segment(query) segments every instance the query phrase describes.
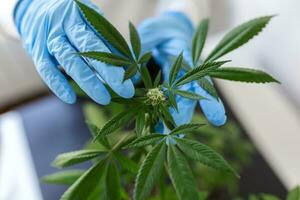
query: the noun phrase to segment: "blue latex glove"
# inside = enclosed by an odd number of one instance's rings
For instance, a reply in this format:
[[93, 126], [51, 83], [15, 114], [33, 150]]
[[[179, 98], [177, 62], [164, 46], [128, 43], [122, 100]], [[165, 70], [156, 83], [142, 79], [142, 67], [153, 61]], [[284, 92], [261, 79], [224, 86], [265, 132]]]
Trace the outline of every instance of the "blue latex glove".
[[[107, 83], [116, 93], [125, 98], [131, 98], [134, 94], [134, 86], [130, 79], [123, 83], [124, 69], [106, 64], [93, 60], [85, 60], [76, 54], [76, 52], [91, 51], [100, 51], [111, 52], [110, 48], [92, 28], [87, 24], [74, 0], [23, 0], [18, 3], [15, 10], [15, 21], [25, 48], [33, 60], [37, 70], [44, 81], [48, 86], [59, 98], [68, 103], [74, 103], [77, 97], [66, 79], [57, 66], [61, 66], [68, 75], [96, 102], [104, 105], [109, 103], [111, 98], [109, 93], [103, 83]], [[87, 0], [83, 1], [89, 6], [99, 11], [100, 10]]]
[[[146, 20], [140, 25], [139, 30], [144, 49], [144, 51], [153, 51], [153, 55], [156, 60], [162, 67], [164, 81], [168, 81], [169, 72], [174, 60], [174, 56], [178, 56], [182, 51], [183, 53], [185, 61], [192, 66], [191, 46], [193, 34], [195, 30], [191, 22], [184, 14], [177, 12], [168, 12], [157, 17]], [[210, 122], [214, 125], [219, 126], [223, 125], [226, 121], [226, 116], [223, 104], [221, 100], [217, 100], [200, 87], [195, 81], [184, 85], [180, 88], [183, 90], [194, 92], [206, 98], [199, 101], [200, 106], [204, 114], [208, 120]], [[197, 102], [177, 95], [176, 100], [178, 104], [179, 113], [171, 107], [170, 110], [177, 125], [185, 124], [191, 121]], [[167, 132], [166, 128], [160, 123], [157, 128], [162, 132]], [[184, 73], [181, 70], [181, 75]]]

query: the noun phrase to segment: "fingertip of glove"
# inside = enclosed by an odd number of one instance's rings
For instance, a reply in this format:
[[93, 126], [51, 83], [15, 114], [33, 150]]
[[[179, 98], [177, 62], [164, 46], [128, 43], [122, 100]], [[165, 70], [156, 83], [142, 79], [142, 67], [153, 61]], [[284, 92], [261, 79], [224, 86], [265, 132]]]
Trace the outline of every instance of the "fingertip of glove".
[[215, 126], [219, 126], [217, 127], [222, 126], [226, 123], [227, 119], [227, 118], [226, 114], [221, 115], [214, 118], [210, 119], [210, 122]]
[[131, 80], [126, 80], [126, 81], [117, 87], [113, 88], [117, 94], [124, 98], [131, 98], [133, 97], [135, 93], [135, 89], [133, 84]]
[[111, 101], [111, 96], [107, 93], [108, 94], [100, 93], [100, 95], [98, 95], [92, 98], [95, 102], [101, 105], [108, 105]]
[[225, 124], [227, 120], [227, 116], [226, 115], [224, 106], [221, 100], [217, 100], [212, 98], [213, 99], [210, 99], [200, 100], [200, 105], [205, 116], [209, 122], [215, 126], [221, 126]]
[[77, 99], [76, 95], [75, 94], [71, 92], [72, 93], [66, 93], [63, 95], [57, 95], [62, 101], [68, 104], [75, 104]]

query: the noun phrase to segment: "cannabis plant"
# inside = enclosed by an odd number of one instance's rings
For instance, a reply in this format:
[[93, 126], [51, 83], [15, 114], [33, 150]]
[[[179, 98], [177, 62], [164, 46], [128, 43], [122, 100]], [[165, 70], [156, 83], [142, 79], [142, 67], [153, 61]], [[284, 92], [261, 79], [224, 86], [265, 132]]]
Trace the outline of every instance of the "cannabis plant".
[[[148, 198], [150, 194], [161, 194], [161, 199], [168, 199], [164, 194], [165, 185], [172, 185], [179, 200], [187, 200], [206, 199], [206, 192], [198, 190], [197, 182], [190, 166], [190, 161], [195, 161], [224, 173], [230, 173], [238, 178], [238, 174], [224, 158], [211, 148], [195, 139], [188, 139], [190, 134], [195, 134], [204, 127], [205, 123], [189, 123], [177, 126], [169, 110], [171, 108], [178, 110], [176, 96], [181, 96], [188, 99], [199, 100], [205, 98], [197, 94], [189, 91], [181, 90], [181, 86], [195, 81], [210, 94], [218, 99], [218, 93], [213, 89], [212, 82], [207, 77], [236, 81], [262, 83], [279, 82], [263, 71], [236, 67], [223, 67], [231, 61], [228, 60], [220, 60], [222, 56], [243, 45], [260, 32], [270, 20], [272, 16], [261, 17], [240, 25], [228, 33], [224, 37], [206, 58], [202, 59], [201, 55], [207, 35], [209, 22], [207, 19], [203, 20], [198, 27], [192, 42], [192, 55], [193, 65], [188, 65], [185, 61], [182, 54], [175, 58], [169, 74], [168, 82], [162, 81], [160, 72], [153, 80], [146, 66], [151, 57], [151, 52], [141, 54], [142, 47], [138, 32], [133, 24], [129, 23], [130, 35], [130, 46], [116, 28], [97, 12], [76, 0], [83, 15], [92, 28], [98, 32], [118, 53], [96, 52], [82, 52], [77, 56], [82, 56], [87, 62], [91, 59], [125, 68], [124, 81], [131, 78], [137, 74], [140, 75], [143, 85], [136, 88], [136, 95], [130, 99], [124, 99], [118, 96], [110, 89], [113, 103], [121, 105], [126, 109], [113, 116], [104, 124], [98, 124], [89, 120], [87, 124], [93, 137], [91, 144], [82, 150], [61, 154], [54, 160], [53, 165], [59, 168], [63, 168], [91, 160], [93, 165], [86, 171], [69, 170], [48, 176], [44, 180], [49, 183], [70, 184], [69, 189], [62, 195], [61, 200], [128, 199], [143, 200]], [[162, 133], [157, 131], [156, 126], [159, 122], [163, 123], [169, 131]]]

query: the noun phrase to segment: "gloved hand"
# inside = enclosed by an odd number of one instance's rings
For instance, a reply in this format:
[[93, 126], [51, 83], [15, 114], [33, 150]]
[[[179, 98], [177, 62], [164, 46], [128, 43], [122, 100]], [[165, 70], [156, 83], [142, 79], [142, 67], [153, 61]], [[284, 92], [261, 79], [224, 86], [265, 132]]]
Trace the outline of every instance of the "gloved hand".
[[[153, 55], [156, 61], [161, 65], [164, 79], [164, 81], [168, 81], [169, 72], [174, 60], [174, 56], [178, 56], [182, 51], [183, 53], [185, 62], [192, 65], [191, 47], [194, 30], [193, 26], [189, 19], [184, 14], [177, 12], [167, 12], [157, 17], [146, 20], [139, 26], [139, 31], [144, 49], [144, 51], [153, 51]], [[226, 121], [226, 116], [223, 104], [221, 100], [217, 100], [200, 87], [196, 82], [186, 84], [180, 89], [193, 92], [206, 98], [199, 101], [200, 106], [204, 114], [208, 120], [210, 122], [214, 125], [219, 126], [223, 125]], [[197, 102], [177, 95], [176, 100], [178, 104], [178, 112], [172, 108], [169, 108], [177, 125], [185, 124], [191, 121], [194, 111]], [[157, 127], [162, 133], [166, 131], [161, 124]], [[182, 70], [180, 74], [184, 74]]]
[[[103, 83], [108, 84], [116, 93], [125, 98], [131, 98], [134, 94], [134, 87], [132, 81], [128, 80], [123, 83], [124, 69], [112, 66], [93, 60], [85, 60], [76, 54], [77, 52], [90, 51], [103, 51], [107, 52], [112, 51], [101, 38], [101, 36], [97, 35], [87, 23], [83, 17], [74, 0], [24, 0], [19, 2], [15, 10], [15, 21], [25, 48], [33, 60], [37, 70], [44, 81], [48, 86], [59, 98], [68, 103], [74, 103], [76, 100], [76, 96], [68, 82], [57, 66], [61, 66], [68, 75], [96, 102], [104, 105], [109, 103], [111, 98], [109, 93]], [[90, 1], [85, 0], [86, 5], [90, 6], [99, 11]]]

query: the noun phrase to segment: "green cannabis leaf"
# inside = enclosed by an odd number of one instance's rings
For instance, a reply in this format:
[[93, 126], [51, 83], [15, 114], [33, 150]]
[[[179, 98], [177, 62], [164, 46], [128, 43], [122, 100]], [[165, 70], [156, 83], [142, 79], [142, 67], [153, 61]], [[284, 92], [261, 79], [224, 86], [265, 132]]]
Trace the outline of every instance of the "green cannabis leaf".
[[66, 167], [70, 166], [90, 160], [98, 156], [103, 152], [99, 150], [82, 150], [80, 151], [75, 151], [67, 153], [62, 154], [58, 156], [57, 157], [54, 161], [53, 164], [53, 166], [60, 168]]
[[105, 177], [105, 183], [106, 181], [105, 188], [105, 196], [107, 200], [119, 200], [121, 199], [121, 195], [120, 192], [121, 188], [120, 179], [117, 167], [114, 161], [110, 161], [106, 168]]
[[184, 200], [188, 199], [190, 200], [199, 199], [199, 195], [198, 191], [196, 187], [196, 183], [193, 175], [187, 161], [183, 155], [177, 149], [174, 145], [169, 145], [168, 148], [168, 154], [167, 158], [168, 162], [168, 169], [170, 176], [171, 179], [177, 194], [180, 200]]
[[174, 63], [172, 67], [171, 66], [171, 70], [169, 76], [169, 84], [170, 86], [173, 85], [174, 82], [181, 68], [183, 59], [183, 54], [181, 53], [177, 58]]
[[174, 93], [183, 97], [194, 100], [198, 100], [205, 99], [205, 98], [193, 92], [186, 91], [182, 90], [173, 90]]
[[95, 30], [108, 41], [110, 45], [111, 45], [121, 53], [128, 58], [132, 57], [130, 49], [126, 42], [126, 41], [118, 30], [104, 17], [96, 11], [77, 0], [75, 1], [78, 5], [84, 16], [90, 24], [94, 29]]
[[221, 68], [213, 71], [209, 73], [211, 77], [229, 80], [234, 81], [247, 82], [264, 83], [275, 82], [279, 83], [279, 81], [278, 81], [268, 74], [260, 70], [251, 69], [243, 68], [229, 67], [225, 67], [227, 68]]
[[165, 136], [161, 134], [154, 133], [154, 134], [147, 135], [139, 137], [124, 147], [125, 148], [133, 148], [146, 146], [154, 143], [159, 141], [160, 140]]
[[192, 132], [194, 132], [199, 128], [205, 125], [206, 124], [194, 124], [190, 123], [188, 124], [184, 124], [177, 127], [172, 130], [169, 134], [170, 135], [184, 134]]
[[186, 155], [187, 156], [192, 159], [200, 162], [203, 164], [215, 169], [224, 171], [233, 172], [235, 175], [239, 177], [237, 174], [229, 164], [217, 153], [207, 146], [198, 142], [195, 141], [182, 138], [177, 138], [175, 139], [179, 147]]
[[218, 94], [214, 86], [213, 87], [213, 83], [209, 80], [208, 79], [207, 77], [204, 77], [198, 80], [197, 81], [198, 85], [206, 91], [212, 96], [216, 99], [218, 99], [218, 97], [219, 99]]
[[93, 191], [97, 185], [102, 176], [105, 169], [105, 164], [104, 160], [101, 160], [95, 165], [87, 171], [78, 179], [75, 182], [62, 196], [60, 200], [78, 200], [87, 199], [89, 196]]
[[207, 19], [203, 19], [200, 23], [194, 35], [194, 37], [192, 43], [192, 54], [193, 64], [196, 65], [199, 63], [200, 57], [205, 44], [206, 39], [208, 31], [209, 25], [209, 20]]
[[45, 183], [51, 184], [68, 185], [72, 185], [79, 177], [83, 175], [84, 171], [85, 170], [65, 170], [67, 171], [63, 171], [48, 175], [43, 177], [42, 180]]
[[166, 144], [164, 142], [160, 142], [149, 152], [142, 164], [137, 175], [135, 188], [134, 197], [135, 200], [144, 200], [150, 193], [155, 182], [157, 181], [162, 170], [165, 157]]
[[220, 67], [230, 61], [219, 61], [217, 62], [209, 62], [202, 64], [199, 66], [190, 70], [178, 80], [177, 80], [175, 84], [177, 87], [193, 81], [198, 80], [206, 76], [211, 72]]
[[139, 35], [134, 25], [130, 22], [129, 24], [130, 36], [131, 45], [133, 49], [135, 56], [136, 59], [140, 59], [139, 58], [141, 51], [141, 43]]
[[104, 52], [97, 52], [91, 51], [93, 52], [83, 52], [78, 54], [80, 55], [89, 58], [94, 59], [98, 61], [102, 62], [116, 66], [120, 66], [122, 67], [131, 65], [131, 61], [127, 58], [115, 54]]
[[142, 106], [139, 107], [134, 109], [130, 109], [122, 112], [115, 116], [106, 123], [98, 133], [95, 138], [94, 140], [95, 140], [102, 136], [105, 136], [112, 133], [118, 129], [126, 125], [132, 121], [134, 120], [134, 118], [138, 112], [142, 109]]
[[235, 28], [227, 34], [224, 37], [219, 43], [213, 50], [206, 59], [205, 62], [212, 61], [213, 61], [219, 58], [233, 50], [241, 46], [246, 43], [261, 31], [269, 22], [273, 16], [265, 16], [263, 17], [257, 18], [249, 21]]

